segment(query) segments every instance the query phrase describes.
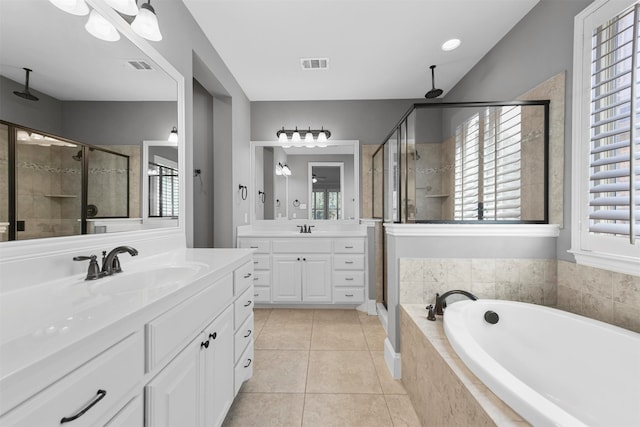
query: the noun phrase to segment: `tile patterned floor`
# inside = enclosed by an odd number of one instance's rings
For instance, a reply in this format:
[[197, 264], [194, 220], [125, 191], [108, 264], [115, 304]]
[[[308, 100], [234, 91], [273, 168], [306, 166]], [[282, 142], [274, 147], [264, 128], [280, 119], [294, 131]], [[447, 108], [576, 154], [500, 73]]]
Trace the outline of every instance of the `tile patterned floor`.
[[353, 310], [271, 309], [257, 309], [253, 312], [256, 331], [254, 377], [243, 385], [224, 423], [223, 427], [282, 427], [286, 426], [305, 427], [361, 427], [394, 426], [419, 427], [420, 423], [401, 382], [393, 379], [386, 368], [383, 351], [385, 332], [377, 317]]

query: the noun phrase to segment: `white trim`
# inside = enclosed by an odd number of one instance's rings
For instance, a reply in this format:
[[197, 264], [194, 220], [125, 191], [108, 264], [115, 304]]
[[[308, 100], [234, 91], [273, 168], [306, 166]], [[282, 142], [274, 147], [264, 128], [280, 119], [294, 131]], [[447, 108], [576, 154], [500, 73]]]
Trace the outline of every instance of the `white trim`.
[[592, 252], [572, 249], [567, 251], [575, 256], [577, 264], [579, 264], [624, 274], [640, 276], [640, 263], [638, 262], [638, 258], [615, 255], [599, 252]]
[[382, 225], [384, 225], [386, 234], [392, 236], [413, 237], [436, 236], [448, 236], [455, 237], [459, 236], [470, 237], [558, 237], [560, 226], [553, 224], [403, 224], [387, 223]]
[[391, 344], [389, 338], [386, 338], [384, 344], [384, 354], [385, 360], [387, 367], [393, 378], [397, 380], [401, 378], [401, 357], [400, 353], [396, 353]]
[[376, 303], [377, 307], [378, 317], [384, 329], [388, 336], [388, 312], [387, 310], [382, 303]]

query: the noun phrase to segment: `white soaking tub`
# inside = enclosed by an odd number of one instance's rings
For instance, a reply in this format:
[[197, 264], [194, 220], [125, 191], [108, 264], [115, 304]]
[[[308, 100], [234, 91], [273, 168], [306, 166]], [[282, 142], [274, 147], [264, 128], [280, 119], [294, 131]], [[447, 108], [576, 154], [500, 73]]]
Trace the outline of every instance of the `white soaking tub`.
[[[462, 301], [450, 304], [444, 311], [444, 331], [454, 350], [475, 375], [502, 400], [534, 426], [577, 426], [640, 427], [640, 334], [601, 322], [552, 308], [519, 302], [483, 299], [476, 301]], [[491, 323], [484, 318], [487, 311], [498, 314], [497, 323]]]

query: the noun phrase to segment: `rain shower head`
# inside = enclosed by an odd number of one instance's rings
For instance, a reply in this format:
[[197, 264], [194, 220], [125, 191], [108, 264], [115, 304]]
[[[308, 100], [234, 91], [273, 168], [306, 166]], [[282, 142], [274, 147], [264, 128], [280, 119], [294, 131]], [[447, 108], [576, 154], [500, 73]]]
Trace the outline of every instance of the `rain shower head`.
[[22, 92], [16, 91], [12, 92], [17, 96], [31, 101], [37, 101], [40, 99], [29, 92], [29, 75], [32, 70], [28, 68], [22, 68], [24, 69], [26, 73], [25, 84], [24, 90]]
[[425, 98], [430, 99], [436, 98], [443, 94], [443, 90], [441, 89], [437, 89], [435, 88], [434, 77], [434, 71], [436, 67], [436, 65], [432, 65], [430, 66], [432, 77], [432, 90], [428, 91], [425, 95]]
[[76, 155], [73, 155], [72, 158], [73, 160], [80, 161], [82, 160], [82, 150], [79, 150]]

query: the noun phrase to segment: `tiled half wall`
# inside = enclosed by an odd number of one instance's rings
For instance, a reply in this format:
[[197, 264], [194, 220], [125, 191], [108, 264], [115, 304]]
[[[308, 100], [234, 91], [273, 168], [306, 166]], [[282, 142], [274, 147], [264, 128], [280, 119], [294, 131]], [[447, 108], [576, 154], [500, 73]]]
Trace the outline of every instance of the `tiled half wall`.
[[640, 333], [640, 276], [627, 275], [553, 259], [471, 259], [401, 258], [399, 267], [400, 285], [400, 304], [412, 303], [429, 304], [434, 303], [436, 293], [442, 293], [452, 289], [461, 289], [470, 291], [479, 297], [519, 301], [551, 306], [617, 325]]

